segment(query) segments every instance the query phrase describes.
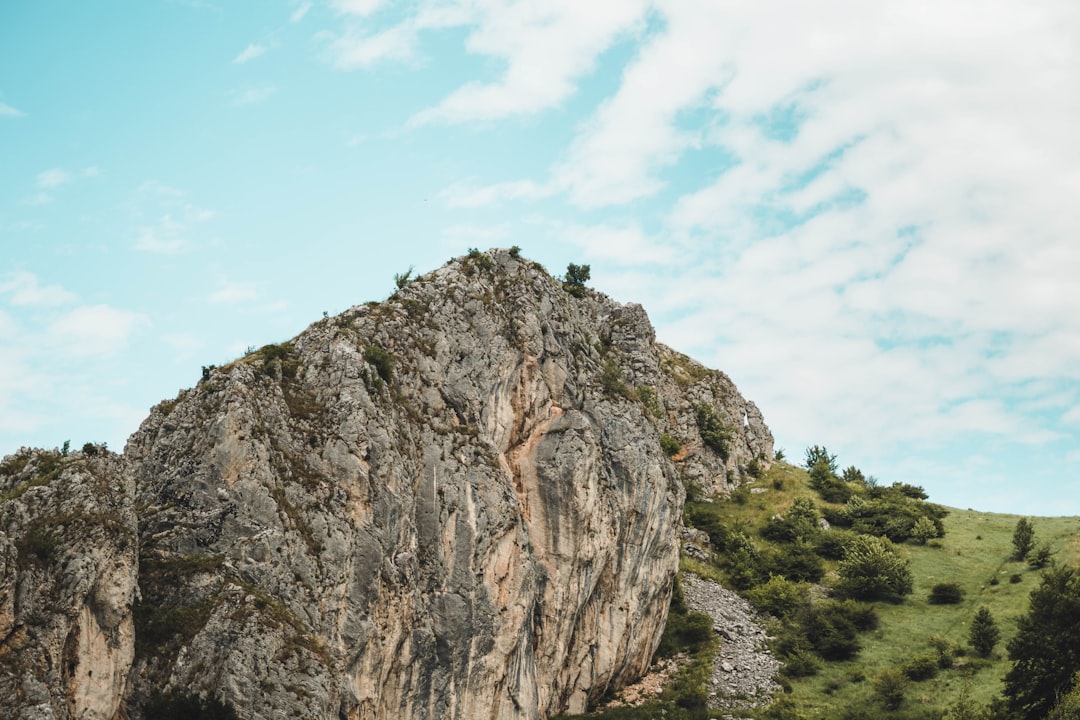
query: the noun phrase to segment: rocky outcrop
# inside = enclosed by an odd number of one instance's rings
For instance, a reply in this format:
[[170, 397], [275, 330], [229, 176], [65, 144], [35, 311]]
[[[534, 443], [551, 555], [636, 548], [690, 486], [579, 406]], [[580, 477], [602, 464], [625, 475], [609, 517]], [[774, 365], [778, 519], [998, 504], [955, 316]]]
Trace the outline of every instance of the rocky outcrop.
[[[95, 556], [64, 523], [48, 521], [66, 558], [80, 552], [99, 559], [79, 572], [86, 589], [64, 597], [64, 625], [47, 609], [51, 634], [37, 633], [38, 621], [14, 620], [48, 654], [74, 647], [75, 676], [91, 661], [112, 668], [91, 693], [85, 678], [52, 683], [48, 668], [20, 671], [50, 689], [41, 699], [57, 718], [139, 717], [142, 702], [157, 692], [189, 692], [226, 701], [244, 718], [543, 718], [562, 711], [576, 712], [646, 671], [662, 630], [678, 561], [683, 480], [720, 490], [731, 488], [751, 465], [772, 458], [772, 439], [756, 408], [742, 398], [728, 378], [658, 344], [644, 311], [578, 286], [566, 288], [540, 268], [508, 251], [474, 252], [416, 280], [391, 297], [316, 323], [290, 342], [263, 348], [208, 374], [195, 388], [155, 407], [120, 458], [79, 459], [59, 475], [4, 504], [0, 559], [15, 557], [11, 538], [25, 538], [30, 516], [14, 511], [29, 499], [85, 485], [75, 466], [103, 467], [117, 497], [101, 495], [122, 517]], [[67, 566], [24, 563], [11, 587], [44, 588]], [[122, 589], [105, 598], [94, 593], [106, 576]]]
[[88, 448], [94, 455], [25, 450], [4, 460], [0, 468], [0, 697], [4, 701], [6, 717], [44, 720], [54, 718], [114, 718], [120, 706], [134, 654], [133, 600], [135, 595], [137, 546], [133, 483], [124, 463], [117, 456], [98, 457], [96, 448]]

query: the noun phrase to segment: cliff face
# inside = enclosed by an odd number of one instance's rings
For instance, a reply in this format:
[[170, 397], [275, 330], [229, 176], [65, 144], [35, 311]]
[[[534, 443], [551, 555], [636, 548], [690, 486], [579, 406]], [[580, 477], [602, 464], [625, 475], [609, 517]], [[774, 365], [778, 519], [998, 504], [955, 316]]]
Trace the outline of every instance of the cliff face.
[[[118, 710], [138, 718], [142, 701], [159, 691], [191, 691], [231, 703], [242, 718], [534, 718], [578, 710], [645, 671], [662, 630], [677, 562], [684, 477], [721, 491], [737, 481], [752, 460], [768, 465], [773, 441], [756, 408], [724, 377], [658, 344], [644, 311], [581, 288], [566, 289], [538, 266], [500, 250], [464, 257], [412, 282], [384, 303], [364, 305], [314, 324], [290, 343], [266, 347], [212, 373], [193, 389], [156, 407], [119, 458], [65, 458], [60, 476], [26, 489], [1, 507], [0, 561], [18, 569], [0, 584], [0, 689], [39, 685], [49, 692], [20, 691], [22, 718], [47, 705], [56, 718], [113, 718]], [[107, 478], [108, 492], [92, 499], [115, 510], [119, 520], [102, 530], [45, 520], [65, 558], [18, 560], [33, 514], [29, 507], [84, 486], [82, 464]], [[26, 641], [61, 660], [46, 667], [1, 663]], [[80, 584], [47, 608], [36, 594], [72, 576], [68, 556], [81, 559]], [[4, 478], [0, 493], [34, 483], [31, 470]]]

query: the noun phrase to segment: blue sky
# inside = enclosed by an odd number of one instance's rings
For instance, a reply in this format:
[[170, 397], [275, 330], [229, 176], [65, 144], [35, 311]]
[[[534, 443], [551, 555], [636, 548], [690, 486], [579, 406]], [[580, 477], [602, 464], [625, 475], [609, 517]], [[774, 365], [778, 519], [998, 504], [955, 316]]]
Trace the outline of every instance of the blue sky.
[[941, 503], [1007, 512], [1080, 515], [1080, 202], [1080, 85], [1080, 11], [1073, 2], [1001, 0], [901, 3], [685, 0], [502, 0], [146, 1], [106, 4], [15, 0], [0, 7], [0, 451], [100, 440], [119, 450], [152, 405], [197, 382], [201, 365], [225, 363], [253, 347], [291, 337], [323, 314], [389, 295], [397, 272], [430, 270], [471, 248], [515, 245], [557, 274], [571, 261], [591, 264], [594, 286], [619, 300], [644, 304], [663, 341], [727, 372], [760, 408], [790, 459], [817, 442], [881, 480], [920, 483]]

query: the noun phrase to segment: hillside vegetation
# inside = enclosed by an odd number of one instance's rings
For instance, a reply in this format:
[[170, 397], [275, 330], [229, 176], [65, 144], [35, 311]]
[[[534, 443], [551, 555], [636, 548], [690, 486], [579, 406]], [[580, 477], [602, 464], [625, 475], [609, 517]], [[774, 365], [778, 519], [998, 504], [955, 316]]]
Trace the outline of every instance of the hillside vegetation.
[[[730, 499], [697, 498], [691, 486], [685, 513], [686, 524], [709, 533], [713, 551], [710, 562], [683, 557], [681, 569], [715, 579], [741, 592], [764, 611], [778, 618], [770, 627], [773, 652], [783, 659], [785, 692], [768, 708], [738, 714], [776, 720], [792, 718], [1007, 718], [1001, 698], [1010, 662], [1007, 649], [1046, 569], [1080, 566], [1080, 517], [1034, 518], [940, 507], [928, 501], [920, 488], [903, 485], [882, 486], [852, 467], [840, 473], [823, 447], [807, 451], [811, 471], [783, 462], [736, 490]], [[683, 683], [676, 693], [669, 689], [656, 705], [596, 714], [597, 718], [651, 717], [662, 710], [670, 718], [715, 717]], [[852, 555], [869, 554], [890, 580], [859, 575]], [[1034, 530], [1025, 558], [1019, 559], [1014, 537], [1019, 522]], [[687, 616], [673, 611], [671, 626], [685, 635]], [[983, 627], [973, 637], [972, 623]], [[695, 646], [699, 659], [705, 647]], [[1043, 711], [1025, 717], [1044, 717]]]

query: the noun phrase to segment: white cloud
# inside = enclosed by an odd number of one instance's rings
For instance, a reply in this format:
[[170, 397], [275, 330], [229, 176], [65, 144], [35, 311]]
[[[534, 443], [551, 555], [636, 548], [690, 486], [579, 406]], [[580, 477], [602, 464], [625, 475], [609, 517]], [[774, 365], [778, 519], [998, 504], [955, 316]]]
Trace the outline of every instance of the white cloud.
[[415, 29], [407, 26], [395, 26], [376, 33], [366, 33], [352, 28], [339, 37], [334, 37], [328, 46], [327, 53], [331, 63], [338, 69], [350, 70], [370, 67], [382, 61], [406, 61], [414, 56], [417, 39]]
[[38, 277], [32, 273], [24, 271], [16, 271], [8, 274], [4, 280], [0, 281], [0, 294], [10, 294], [9, 303], [14, 306], [58, 306], [72, 303], [77, 300], [77, 296], [57, 284], [45, 286], [40, 285]]
[[221, 304], [235, 304], [249, 302], [259, 299], [259, 294], [254, 284], [233, 282], [223, 279], [219, 283], [219, 289], [209, 295], [207, 299], [210, 303]]
[[183, 359], [189, 358], [203, 348], [203, 342], [196, 334], [188, 332], [176, 332], [174, 333], [167, 333], [162, 336], [162, 341], [177, 353], [177, 359]]
[[373, 13], [384, 5], [384, 0], [331, 0], [332, 7], [339, 13], [361, 17], [365, 17]]
[[132, 205], [132, 212], [138, 223], [132, 247], [137, 251], [168, 255], [174, 255], [187, 251], [192, 243], [192, 237], [198, 227], [218, 216], [216, 211], [200, 207], [188, 201], [186, 193], [182, 190], [154, 180], [147, 180], [137, 188], [135, 199]]
[[59, 168], [54, 168], [39, 173], [36, 178], [36, 183], [37, 187], [44, 189], [54, 188], [71, 182], [72, 176], [70, 172]]
[[84, 168], [81, 172], [82, 177], [87, 178], [91, 178], [98, 177], [102, 174], [99, 168], [95, 166], [89, 166]]
[[125, 348], [131, 335], [140, 328], [149, 325], [149, 319], [143, 314], [113, 308], [107, 305], [96, 305], [77, 308], [58, 317], [48, 327], [48, 333], [52, 342], [70, 354], [80, 356], [113, 354]]
[[45, 192], [38, 192], [19, 201], [19, 204], [29, 206], [40, 206], [50, 204], [55, 200], [54, 196]]
[[290, 16], [289, 21], [292, 23], [298, 23], [305, 17], [312, 7], [312, 2], [302, 2]]
[[235, 91], [232, 95], [232, 101], [235, 106], [245, 106], [263, 103], [271, 97], [277, 92], [277, 88], [273, 86], [262, 86], [264, 87], [250, 88]]
[[491, 205], [506, 200], [529, 199], [538, 199], [550, 196], [556, 192], [555, 188], [541, 185], [529, 180], [525, 180], [479, 186], [465, 182], [458, 182], [442, 190], [438, 197], [449, 208], [472, 208]]
[[265, 45], [252, 43], [248, 45], [244, 50], [233, 59], [233, 64], [244, 64], [261, 56], [266, 53], [268, 49]]
[[678, 255], [645, 234], [641, 227], [633, 223], [617, 224], [582, 225], [556, 223], [553, 228], [553, 234], [581, 249], [585, 258], [593, 262], [602, 262], [609, 267], [623, 267], [646, 266], [652, 268], [678, 263]]
[[[558, 0], [546, 3], [502, 2], [420, 2], [404, 20], [376, 30], [349, 21], [341, 33], [330, 35], [326, 54], [331, 64], [341, 69], [368, 68], [382, 61], [413, 61], [417, 56], [421, 32], [453, 28], [469, 29], [465, 47], [470, 54], [493, 58], [506, 65], [498, 79], [466, 82], [434, 106], [415, 114], [410, 124], [479, 122], [535, 113], [561, 105], [575, 92], [578, 81], [592, 72], [597, 57], [621, 36], [641, 30], [650, 4], [647, 0]], [[382, 0], [335, 0], [334, 7], [347, 17], [365, 18], [382, 7]]]
[[187, 229], [185, 225], [174, 220], [171, 215], [165, 214], [154, 224], [138, 228], [138, 233], [133, 245], [136, 250], [159, 254], [176, 254], [186, 249], [188, 244], [183, 235]]
[[0, 117], [22, 117], [27, 114], [5, 103], [0, 102]]
[[485, 3], [466, 7], [473, 11], [463, 15], [459, 20], [472, 28], [465, 46], [470, 53], [497, 58], [506, 63], [506, 69], [498, 81], [471, 81], [457, 89], [435, 106], [419, 113], [411, 120], [413, 124], [440, 122], [454, 123], [492, 120], [511, 116], [531, 114], [559, 106], [576, 91], [576, 81], [593, 71], [596, 58], [620, 36], [641, 28], [649, 4], [643, 0], [595, 0], [591, 2], [562, 0], [549, 3]]

